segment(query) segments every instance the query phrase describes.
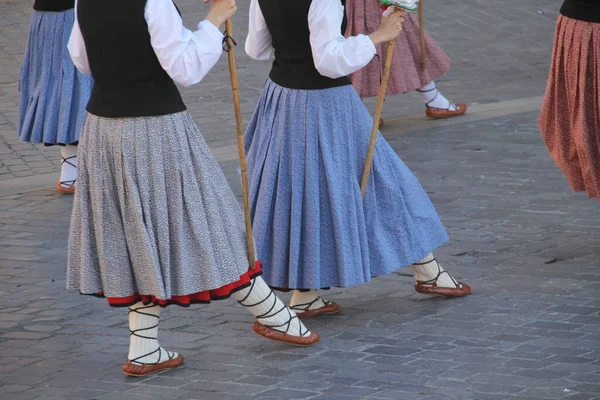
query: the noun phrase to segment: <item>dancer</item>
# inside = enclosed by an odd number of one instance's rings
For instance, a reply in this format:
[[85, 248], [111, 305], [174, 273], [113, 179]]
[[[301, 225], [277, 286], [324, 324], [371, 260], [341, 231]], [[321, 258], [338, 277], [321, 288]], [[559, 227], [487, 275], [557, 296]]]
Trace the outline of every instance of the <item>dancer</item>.
[[139, 376], [182, 365], [183, 356], [160, 348], [157, 338], [161, 305], [204, 303], [231, 296], [258, 318], [253, 329], [265, 338], [306, 346], [318, 342], [318, 335], [306, 329], [293, 312], [281, 302], [260, 277], [261, 268], [249, 269], [244, 221], [239, 205], [215, 159], [186, 109], [173, 80], [187, 86], [198, 83], [216, 63], [222, 52], [222, 35], [218, 29], [236, 10], [235, 0], [214, 0], [205, 19], [194, 33], [183, 27], [181, 18], [172, 0], [78, 0], [76, 20], [68, 48], [78, 69], [86, 74], [92, 71], [95, 81], [82, 133], [78, 188], [75, 194], [69, 242], [67, 286], [86, 294], [106, 297], [111, 306], [129, 307], [130, 345], [128, 359], [123, 368], [125, 374]]
[[20, 92], [19, 136], [24, 142], [43, 143], [47, 146], [60, 145], [61, 157], [61, 174], [55, 189], [62, 194], [70, 194], [75, 191], [77, 167], [77, 144], [79, 140], [86, 105], [89, 99], [92, 86], [92, 78], [78, 72], [70, 59], [67, 49], [67, 44], [74, 20], [74, 0], [36, 0], [34, 4], [27, 48], [21, 68], [19, 84]]
[[586, 191], [590, 198], [600, 198], [600, 45], [600, 2], [593, 0], [566, 0], [562, 5], [557, 21], [549, 79], [539, 119], [539, 128], [551, 155], [558, 166], [566, 176], [573, 191]]
[[[418, 91], [420, 96], [426, 107], [425, 113], [428, 117], [437, 118], [454, 117], [465, 113], [467, 109], [466, 104], [454, 104], [441, 94], [437, 87], [435, 80], [449, 69], [451, 61], [435, 40], [427, 33], [425, 34], [426, 46], [426, 66], [422, 67], [421, 60], [420, 37], [418, 19], [411, 13], [407, 13], [404, 18], [403, 31], [396, 39], [391, 71], [387, 89], [388, 95]], [[381, 25], [382, 14], [377, 1], [369, 0], [347, 0], [348, 25], [345, 32], [346, 37], [352, 37], [367, 32], [373, 32]], [[350, 74], [351, 81], [361, 98], [377, 97], [379, 91], [386, 51], [386, 43], [376, 45], [377, 55], [366, 67]]]
[[372, 119], [346, 76], [366, 65], [376, 53], [376, 45], [394, 39], [401, 31], [403, 18], [399, 11], [383, 19], [381, 27], [369, 35], [359, 35], [345, 39], [342, 34], [345, 23], [344, 2], [328, 0], [309, 0], [282, 2], [275, 0], [252, 0], [250, 6], [249, 31], [245, 50], [252, 59], [265, 60], [275, 57], [272, 69], [246, 133], [245, 143], [249, 162], [250, 191], [254, 232], [260, 239], [258, 253], [264, 263], [265, 279], [270, 286], [283, 290], [295, 289], [289, 306], [302, 318], [339, 312], [342, 306], [320, 297], [316, 289], [338, 286], [347, 287], [367, 282], [373, 277], [387, 274], [407, 265], [413, 265], [416, 280], [415, 289], [421, 293], [463, 297], [471, 292], [470, 287], [453, 279], [430, 253], [447, 240], [447, 235], [432, 205], [417, 180], [381, 135], [376, 145], [373, 169], [364, 201], [361, 194], [360, 182], [369, 142]]

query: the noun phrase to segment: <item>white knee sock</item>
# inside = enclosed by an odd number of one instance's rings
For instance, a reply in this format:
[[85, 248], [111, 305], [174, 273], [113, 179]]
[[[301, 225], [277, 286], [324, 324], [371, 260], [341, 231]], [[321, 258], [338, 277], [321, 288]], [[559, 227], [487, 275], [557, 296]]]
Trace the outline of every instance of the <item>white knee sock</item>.
[[[437, 276], [438, 278], [436, 283], [438, 287], [443, 287], [456, 288], [458, 284], [448, 272], [444, 270], [431, 253], [418, 262], [412, 265], [414, 272], [414, 276], [416, 280], [424, 282], [435, 280]], [[426, 286], [429, 284], [425, 283], [423, 284]], [[429, 285], [434, 283], [432, 281]]]
[[440, 93], [436, 86], [434, 80], [421, 88], [417, 90], [420, 94], [424, 103], [431, 108], [435, 108], [454, 111], [458, 108], [453, 104]]
[[129, 307], [130, 345], [128, 359], [133, 362], [140, 364], [152, 364], [162, 362], [177, 357], [177, 353], [170, 353], [160, 347], [157, 337], [160, 314], [160, 306], [145, 305], [141, 302]]
[[297, 311], [305, 311], [318, 309], [324, 307], [327, 300], [324, 299], [319, 296], [317, 291], [318, 290], [314, 289], [309, 291], [303, 291], [295, 290], [290, 301], [290, 307]]
[[268, 286], [261, 277], [257, 277], [252, 282], [251, 286], [232, 294], [232, 297], [249, 310], [257, 319], [260, 323], [277, 331], [286, 333], [293, 336], [300, 336], [305, 337], [310, 335], [311, 333], [297, 317], [295, 313], [286, 306]]
[[60, 185], [67, 188], [74, 184], [77, 177], [77, 145], [68, 145], [64, 146], [60, 146], [61, 152], [61, 170], [60, 181], [65, 183]]

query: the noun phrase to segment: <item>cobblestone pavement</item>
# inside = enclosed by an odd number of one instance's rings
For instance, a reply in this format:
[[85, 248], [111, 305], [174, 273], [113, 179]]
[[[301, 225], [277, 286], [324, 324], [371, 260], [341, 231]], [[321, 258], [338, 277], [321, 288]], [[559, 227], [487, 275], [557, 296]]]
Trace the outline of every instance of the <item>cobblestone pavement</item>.
[[[427, 2], [428, 26], [452, 57], [455, 66], [441, 84], [451, 98], [476, 102], [469, 116], [445, 121], [426, 121], [421, 115], [406, 117], [423, 111], [411, 95], [391, 97], [386, 103], [386, 118], [399, 117], [386, 125], [385, 136], [427, 189], [450, 234], [451, 242], [435, 253], [447, 268], [474, 287], [474, 295], [455, 300], [426, 297], [414, 293], [408, 270], [354, 288], [330, 290], [328, 296], [344, 305], [342, 314], [309, 321], [309, 326], [321, 334], [323, 342], [311, 348], [292, 348], [257, 337], [251, 330], [251, 317], [231, 300], [186, 309], [168, 308], [161, 317], [161, 343], [187, 357], [185, 367], [142, 379], [124, 377], [120, 370], [128, 349], [126, 311], [107, 307], [106, 302], [65, 290], [66, 239], [72, 199], [48, 189], [12, 194], [0, 191], [0, 400], [44, 399], [233, 400], [317, 399], [322, 400], [391, 399], [405, 400], [466, 399], [559, 399], [582, 400], [600, 399], [600, 208], [597, 201], [570, 191], [564, 178], [553, 164], [536, 128], [538, 100], [544, 90], [556, 2], [538, 0], [493, 2], [469, 0]], [[17, 105], [16, 78], [26, 36], [29, 3], [4, 0], [0, 4], [0, 179], [16, 184], [54, 171], [55, 152], [14, 141]], [[208, 81], [185, 92], [186, 101], [238, 194], [226, 64], [221, 62]], [[267, 70], [264, 65], [251, 63], [240, 53], [239, 60], [245, 117], [251, 112]], [[190, 1], [180, 1], [188, 23], [200, 17], [199, 7]], [[240, 34], [246, 21], [239, 15]]]

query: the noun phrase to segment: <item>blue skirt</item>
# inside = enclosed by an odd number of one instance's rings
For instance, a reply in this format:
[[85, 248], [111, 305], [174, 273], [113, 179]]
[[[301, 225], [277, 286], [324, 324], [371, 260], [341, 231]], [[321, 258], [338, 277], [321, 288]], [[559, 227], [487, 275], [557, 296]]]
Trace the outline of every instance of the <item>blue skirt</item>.
[[351, 85], [322, 90], [295, 90], [284, 88], [268, 80], [245, 136], [245, 147], [247, 153], [252, 217], [258, 255], [263, 263], [264, 277], [271, 287], [286, 289], [305, 289], [331, 287], [347, 287], [367, 282], [374, 277], [387, 274], [418, 261], [448, 240], [445, 230], [430, 200], [415, 177], [380, 134], [377, 139], [372, 172], [364, 201], [361, 195], [360, 182], [367, 154], [373, 120]]
[[74, 23], [74, 9], [61, 12], [49, 12], [33, 11], [27, 50], [23, 60], [19, 84], [20, 96], [19, 136], [23, 141], [50, 144], [71, 144], [79, 141], [86, 106], [90, 96], [93, 82], [91, 76], [79, 73], [72, 62], [67, 49], [68, 40]]

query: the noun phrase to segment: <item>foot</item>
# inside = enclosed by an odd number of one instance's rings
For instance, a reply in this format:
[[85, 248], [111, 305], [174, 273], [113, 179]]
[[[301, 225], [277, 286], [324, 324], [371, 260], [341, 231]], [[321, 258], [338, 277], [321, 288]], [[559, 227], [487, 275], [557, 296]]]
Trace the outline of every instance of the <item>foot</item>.
[[467, 110], [467, 105], [462, 103], [456, 104], [450, 103], [449, 107], [445, 109], [440, 108], [436, 108], [427, 106], [425, 112], [426, 116], [433, 118], [448, 118], [458, 116], [464, 114]]
[[253, 325], [253, 330], [259, 335], [268, 339], [281, 342], [298, 346], [302, 346], [306, 347], [315, 344], [320, 341], [320, 336], [315, 332], [308, 331], [308, 329], [304, 335], [292, 335], [275, 327], [270, 327], [263, 324], [256, 320]]
[[301, 292], [297, 290], [294, 293], [290, 302], [290, 309], [294, 311], [299, 318], [304, 319], [310, 318], [322, 315], [332, 315], [341, 312], [342, 308], [340, 305], [334, 302], [328, 301], [318, 295], [316, 290], [312, 290], [308, 292]]
[[[126, 375], [139, 377], [144, 376], [164, 370], [178, 367], [184, 363], [184, 358], [180, 354], [167, 351], [160, 347], [157, 351], [158, 353], [155, 361], [151, 362], [145, 362], [137, 361], [140, 359], [132, 360], [128, 360], [123, 366], [123, 371]], [[152, 357], [148, 355], [143, 358]]]
[[414, 287], [417, 292], [423, 294], [444, 296], [447, 297], [462, 297], [471, 294], [472, 291], [470, 286], [462, 282], [456, 281], [447, 271], [446, 272], [432, 255], [429, 256], [418, 262], [412, 265], [415, 271], [415, 283]]

